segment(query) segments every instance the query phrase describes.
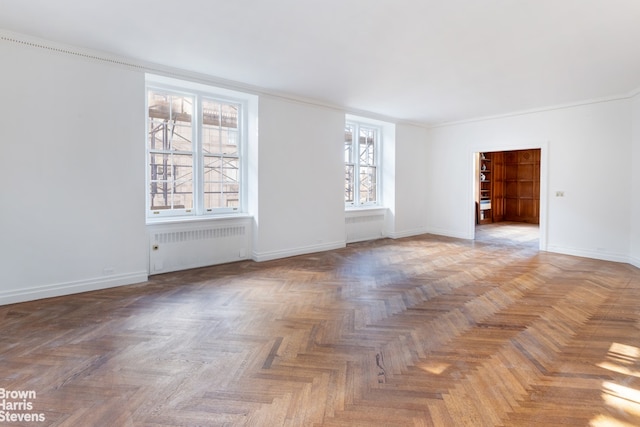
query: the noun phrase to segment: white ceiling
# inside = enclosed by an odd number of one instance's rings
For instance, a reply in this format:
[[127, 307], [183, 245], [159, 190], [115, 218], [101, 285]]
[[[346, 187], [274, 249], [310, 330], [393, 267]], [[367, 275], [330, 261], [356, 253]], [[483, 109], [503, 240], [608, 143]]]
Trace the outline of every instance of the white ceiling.
[[356, 112], [365, 111], [405, 121], [433, 124], [508, 113], [632, 93], [640, 87], [640, 0], [181, 0], [0, 0], [0, 28], [75, 46], [92, 49], [254, 86], [274, 93], [312, 99]]

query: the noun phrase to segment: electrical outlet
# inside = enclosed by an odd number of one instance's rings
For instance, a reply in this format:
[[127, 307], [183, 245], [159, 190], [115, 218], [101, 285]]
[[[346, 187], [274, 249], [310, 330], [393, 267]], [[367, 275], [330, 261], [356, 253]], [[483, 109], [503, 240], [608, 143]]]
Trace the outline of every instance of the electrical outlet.
[[564, 191], [556, 191], [556, 197], [564, 197]]

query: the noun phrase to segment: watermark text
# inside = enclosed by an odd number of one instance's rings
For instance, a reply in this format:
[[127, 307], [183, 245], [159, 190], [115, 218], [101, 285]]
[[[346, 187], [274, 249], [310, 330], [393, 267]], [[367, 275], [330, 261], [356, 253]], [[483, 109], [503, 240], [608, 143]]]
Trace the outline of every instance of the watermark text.
[[0, 388], [0, 423], [13, 422], [42, 422], [46, 421], [46, 417], [44, 413], [39, 413], [34, 411], [35, 407], [34, 403], [37, 399], [37, 393], [33, 390], [8, 390], [4, 388]]

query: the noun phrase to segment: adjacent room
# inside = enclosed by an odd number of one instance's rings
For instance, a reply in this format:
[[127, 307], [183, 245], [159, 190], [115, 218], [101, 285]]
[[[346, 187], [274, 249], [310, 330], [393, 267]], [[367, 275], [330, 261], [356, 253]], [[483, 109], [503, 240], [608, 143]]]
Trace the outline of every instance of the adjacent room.
[[640, 425], [640, 45], [640, 3], [634, 0], [475, 0], [223, 1], [4, 1], [0, 3], [0, 139], [4, 180], [0, 200], [0, 426], [623, 426]]
[[492, 152], [482, 152], [476, 154], [474, 169], [475, 178], [476, 234], [475, 238], [478, 239], [478, 232], [487, 237], [500, 238], [504, 241], [525, 239], [530, 241], [539, 240], [540, 208], [540, 148], [533, 149]]

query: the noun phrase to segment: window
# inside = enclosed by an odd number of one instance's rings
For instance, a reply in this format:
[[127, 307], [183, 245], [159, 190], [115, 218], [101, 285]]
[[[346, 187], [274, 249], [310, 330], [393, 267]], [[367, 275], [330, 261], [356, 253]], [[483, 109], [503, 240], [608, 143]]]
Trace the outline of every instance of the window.
[[243, 211], [243, 186], [244, 168], [243, 164], [244, 140], [243, 121], [245, 104], [240, 100], [217, 95], [213, 87], [210, 93], [202, 88], [181, 87], [160, 84], [152, 80], [147, 85], [147, 209], [149, 218], [173, 216], [200, 216]]
[[345, 128], [345, 143], [344, 147], [345, 165], [345, 203], [347, 207], [356, 207], [378, 204], [379, 196], [378, 192], [379, 170], [380, 129], [376, 126], [355, 122], [347, 122]]

